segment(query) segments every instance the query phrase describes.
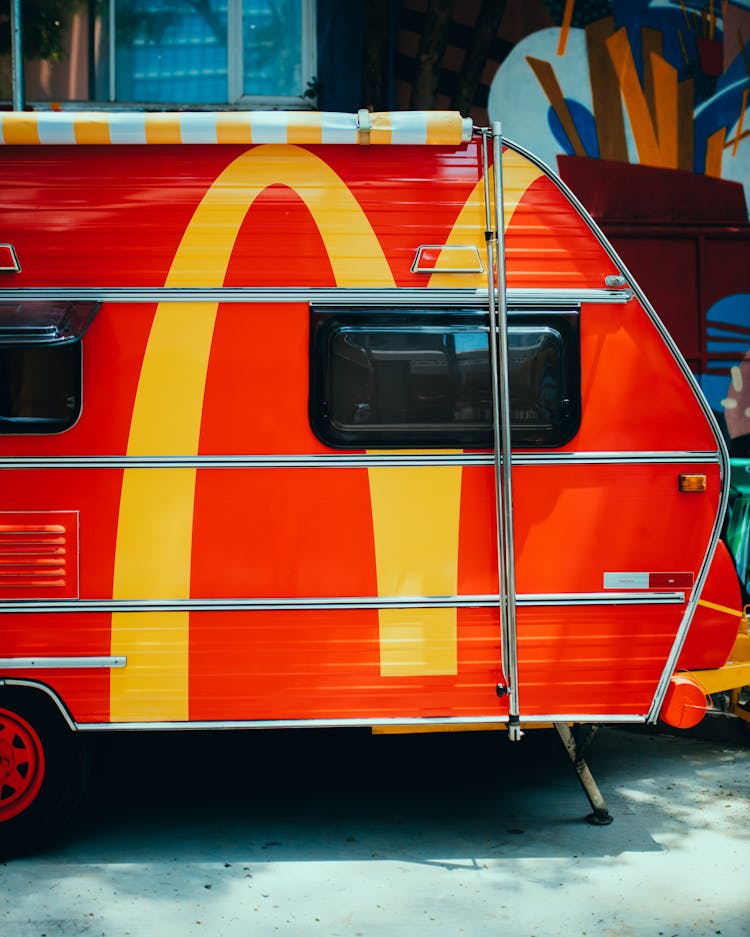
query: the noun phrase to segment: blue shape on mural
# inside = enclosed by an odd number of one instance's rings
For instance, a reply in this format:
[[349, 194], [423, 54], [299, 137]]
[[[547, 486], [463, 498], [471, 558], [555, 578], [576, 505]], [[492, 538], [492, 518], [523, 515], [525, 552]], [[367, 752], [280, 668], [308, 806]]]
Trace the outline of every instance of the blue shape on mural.
[[[591, 112], [577, 101], [567, 98], [565, 101], [577, 131], [588, 157], [599, 158], [600, 154], [594, 118]], [[555, 139], [566, 155], [575, 155], [573, 148], [560, 120], [553, 109], [549, 108], [547, 113], [549, 127]]]
[[702, 172], [704, 167], [707, 141], [712, 134], [724, 127], [731, 127], [737, 122], [740, 115], [743, 93], [747, 88], [749, 83], [744, 71], [744, 63], [736, 59], [722, 78], [721, 87], [711, 99], [695, 110], [694, 118], [694, 136], [695, 144], [694, 167], [696, 172]]

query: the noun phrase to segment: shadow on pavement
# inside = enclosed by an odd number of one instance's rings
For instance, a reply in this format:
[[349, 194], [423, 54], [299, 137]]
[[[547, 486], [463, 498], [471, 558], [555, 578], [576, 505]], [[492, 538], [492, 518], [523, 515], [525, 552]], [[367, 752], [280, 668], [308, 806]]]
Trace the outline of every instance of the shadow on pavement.
[[450, 865], [451, 857], [567, 857], [613, 855], [628, 851], [661, 851], [651, 831], [674, 820], [672, 806], [688, 795], [702, 764], [719, 763], [723, 743], [679, 737], [640, 728], [620, 729], [602, 728], [586, 758], [616, 820], [609, 828], [591, 827], [582, 819], [590, 809], [554, 730], [531, 730], [518, 745], [508, 742], [504, 732], [455, 733], [406, 736], [371, 736], [368, 730], [284, 730], [127, 734], [112, 734], [94, 739], [97, 766], [86, 809], [68, 841], [53, 852], [83, 862], [182, 860], [238, 862], [393, 859]]

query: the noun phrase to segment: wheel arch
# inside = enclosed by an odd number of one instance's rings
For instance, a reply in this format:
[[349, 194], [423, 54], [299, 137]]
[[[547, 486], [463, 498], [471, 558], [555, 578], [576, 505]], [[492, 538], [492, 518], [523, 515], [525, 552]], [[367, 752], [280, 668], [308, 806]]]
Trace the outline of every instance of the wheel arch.
[[55, 709], [69, 729], [74, 732], [78, 730], [78, 726], [58, 694], [43, 682], [24, 679], [0, 677], [0, 705], [2, 701], [2, 692], [4, 688], [17, 689], [25, 694], [34, 695], [38, 698], [44, 698], [51, 711]]

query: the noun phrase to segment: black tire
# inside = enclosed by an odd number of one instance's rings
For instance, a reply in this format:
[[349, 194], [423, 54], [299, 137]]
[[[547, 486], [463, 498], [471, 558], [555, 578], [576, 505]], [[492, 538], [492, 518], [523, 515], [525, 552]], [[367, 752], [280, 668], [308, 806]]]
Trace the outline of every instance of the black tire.
[[0, 688], [0, 860], [32, 852], [60, 834], [73, 816], [84, 795], [90, 773], [90, 750], [87, 740], [71, 730], [54, 704], [43, 692], [10, 687]]

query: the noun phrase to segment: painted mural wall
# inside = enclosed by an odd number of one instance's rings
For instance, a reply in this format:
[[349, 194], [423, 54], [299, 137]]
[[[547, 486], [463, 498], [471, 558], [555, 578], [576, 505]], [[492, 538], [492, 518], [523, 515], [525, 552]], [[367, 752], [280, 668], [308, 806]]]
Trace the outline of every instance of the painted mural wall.
[[[750, 120], [747, 116], [750, 81], [750, 0], [495, 0], [502, 12], [468, 113], [478, 123], [500, 119], [505, 135], [527, 146], [553, 166], [558, 154], [578, 155], [689, 171], [741, 182], [750, 196]], [[434, 106], [450, 108], [456, 105], [454, 92], [480, 24], [482, 0], [463, 0], [452, 4]], [[430, 12], [428, 0], [404, 0], [397, 43], [395, 94], [397, 108], [409, 109], [414, 78], [414, 63], [424, 52], [422, 42]]]
[[750, 73], [750, 8], [718, 0], [620, 0], [607, 2], [550, 2], [550, 7], [562, 17], [561, 25], [536, 31], [521, 40], [497, 69], [490, 86], [488, 109], [490, 118], [501, 120], [508, 135], [525, 143], [552, 164], [559, 153], [683, 170], [741, 182], [750, 194], [750, 125], [744, 129]]
[[[535, 153], [562, 176], [600, 224], [655, 305], [691, 365], [723, 427], [733, 455], [750, 456], [750, 112], [750, 0], [498, 0], [502, 11], [468, 111], [478, 124], [499, 119], [504, 135]], [[487, 5], [478, 0], [453, 3], [434, 106], [453, 107]], [[433, 5], [425, 0], [405, 0], [397, 42], [395, 94], [397, 106], [410, 107], [414, 73], [425, 53], [423, 36]]]

